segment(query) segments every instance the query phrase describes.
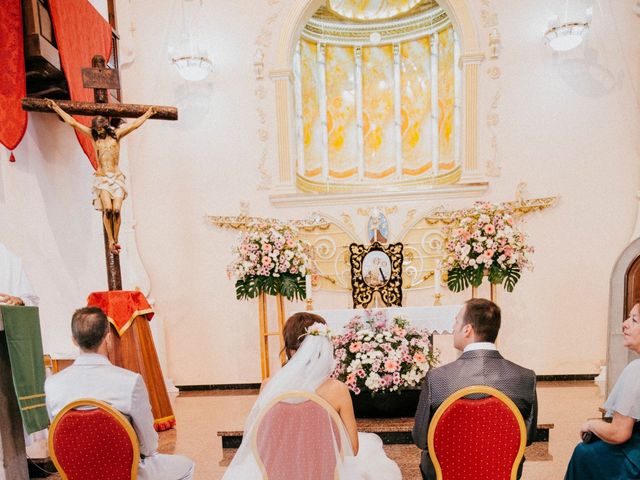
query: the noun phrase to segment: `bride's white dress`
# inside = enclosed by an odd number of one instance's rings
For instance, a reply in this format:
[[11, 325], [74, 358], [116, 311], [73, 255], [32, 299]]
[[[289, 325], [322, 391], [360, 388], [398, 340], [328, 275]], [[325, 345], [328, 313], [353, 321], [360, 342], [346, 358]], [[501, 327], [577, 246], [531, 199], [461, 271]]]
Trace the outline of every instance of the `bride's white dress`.
[[[263, 476], [254, 455], [251, 440], [257, 420], [263, 411], [275, 398], [284, 393], [292, 391], [315, 393], [318, 387], [327, 380], [334, 368], [333, 347], [329, 339], [323, 336], [308, 335], [296, 353], [284, 367], [274, 375], [261, 392], [246, 421], [242, 443], [235, 456], [224, 475], [222, 480], [261, 480]], [[382, 441], [377, 435], [369, 433], [358, 433], [359, 447], [358, 455], [354, 456], [343, 425], [339, 424], [340, 436], [344, 439], [343, 460], [336, 463], [340, 480], [398, 480], [402, 478], [400, 470], [396, 463], [389, 459], [384, 452]], [[291, 435], [298, 436], [299, 440], [292, 440], [308, 443], [311, 432], [302, 427], [286, 433], [290, 442]], [[289, 460], [295, 462], [295, 457]]]

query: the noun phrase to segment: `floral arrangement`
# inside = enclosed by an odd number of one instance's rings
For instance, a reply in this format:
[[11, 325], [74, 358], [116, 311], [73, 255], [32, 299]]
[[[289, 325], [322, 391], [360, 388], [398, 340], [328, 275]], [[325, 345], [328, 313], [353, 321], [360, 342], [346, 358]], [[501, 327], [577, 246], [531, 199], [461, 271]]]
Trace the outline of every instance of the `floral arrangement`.
[[306, 333], [303, 335], [316, 336], [324, 336], [330, 339], [332, 338], [332, 333], [328, 326], [319, 322], [315, 322], [306, 329]]
[[502, 283], [507, 291], [511, 292], [520, 278], [522, 269], [532, 268], [530, 256], [535, 249], [527, 244], [525, 235], [517, 229], [510, 209], [487, 202], [476, 202], [473, 208], [454, 213], [454, 223], [445, 228], [445, 257], [442, 264], [448, 273], [448, 288], [455, 292], [464, 291], [469, 285], [477, 287], [481, 284], [484, 275], [488, 275], [489, 282], [495, 284]]
[[398, 391], [402, 389], [418, 387], [430, 368], [436, 364], [438, 355], [430, 350], [431, 346], [427, 331], [420, 331], [411, 326], [409, 321], [400, 316], [394, 317], [392, 321], [387, 320], [383, 311], [368, 315], [368, 320], [363, 320], [361, 316], [356, 316], [346, 325], [344, 334], [333, 337], [334, 351], [337, 365], [332, 376], [346, 384], [356, 395], [365, 389], [373, 393]]
[[297, 230], [292, 226], [279, 222], [257, 224], [241, 234], [238, 245], [232, 249], [237, 258], [228, 266], [229, 277], [234, 276], [238, 279], [235, 285], [237, 299], [244, 299], [255, 298], [262, 292], [272, 295], [280, 294], [289, 300], [306, 298], [305, 276], [310, 270], [310, 263], [305, 244], [297, 238]]

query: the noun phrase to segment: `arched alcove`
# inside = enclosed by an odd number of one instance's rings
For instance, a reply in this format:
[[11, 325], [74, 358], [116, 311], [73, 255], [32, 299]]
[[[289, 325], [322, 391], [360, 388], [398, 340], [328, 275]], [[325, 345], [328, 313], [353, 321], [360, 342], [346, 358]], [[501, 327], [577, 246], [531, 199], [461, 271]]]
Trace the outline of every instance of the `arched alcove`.
[[295, 185], [295, 154], [293, 118], [293, 71], [292, 64], [296, 46], [303, 27], [320, 6], [325, 4], [327, 0], [305, 0], [294, 3], [284, 19], [277, 47], [275, 68], [270, 71], [270, 77], [275, 81], [277, 128], [277, 184], [270, 198], [275, 205], [281, 205], [318, 203], [335, 203], [361, 201], [369, 201], [382, 195], [390, 198], [423, 198], [430, 195], [448, 196], [476, 195], [486, 190], [487, 184], [480, 172], [477, 156], [477, 110], [478, 66], [485, 57], [480, 49], [478, 33], [465, 0], [438, 0], [438, 4], [446, 11], [454, 26], [460, 45], [460, 64], [462, 83], [462, 161], [464, 172], [460, 181], [456, 184], [433, 188], [399, 192], [382, 192], [378, 191], [333, 195], [305, 195], [298, 192]]
[[640, 302], [640, 237], [631, 243], [620, 255], [613, 269], [610, 279], [610, 291], [608, 329], [607, 370], [607, 396], [625, 366], [632, 360], [639, 356], [623, 346], [622, 323], [635, 303]]

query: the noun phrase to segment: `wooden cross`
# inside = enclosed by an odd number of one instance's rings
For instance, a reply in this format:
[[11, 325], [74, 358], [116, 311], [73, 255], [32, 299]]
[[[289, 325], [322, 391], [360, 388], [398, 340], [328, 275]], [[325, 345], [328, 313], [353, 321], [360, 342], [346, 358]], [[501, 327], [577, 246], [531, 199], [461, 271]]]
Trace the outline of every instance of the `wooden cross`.
[[[56, 104], [67, 113], [91, 116], [117, 117], [132, 118], [139, 117], [149, 110], [150, 105], [127, 104], [116, 104], [108, 103], [108, 89], [120, 89], [118, 70], [107, 68], [104, 57], [97, 55], [92, 58], [92, 67], [82, 69], [83, 87], [94, 89], [94, 102], [84, 102], [57, 100]], [[108, 285], [109, 290], [122, 290], [122, 285], [119, 253], [114, 253], [109, 247], [109, 242], [106, 229], [103, 224], [103, 230], [105, 242], [105, 254], [107, 267]], [[50, 113], [53, 111], [45, 99], [31, 98], [22, 98], [22, 108], [27, 111]], [[177, 120], [178, 116], [177, 107], [155, 106], [156, 112], [151, 118], [166, 120]]]

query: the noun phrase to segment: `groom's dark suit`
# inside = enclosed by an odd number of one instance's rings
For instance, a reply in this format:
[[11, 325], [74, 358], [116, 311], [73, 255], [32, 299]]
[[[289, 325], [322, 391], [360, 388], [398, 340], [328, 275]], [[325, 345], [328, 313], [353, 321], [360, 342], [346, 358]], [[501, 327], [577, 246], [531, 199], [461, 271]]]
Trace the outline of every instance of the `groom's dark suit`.
[[[446, 398], [461, 388], [474, 385], [484, 385], [496, 388], [513, 400], [523, 416], [527, 432], [527, 445], [531, 444], [535, 436], [537, 425], [537, 402], [535, 373], [503, 358], [497, 350], [474, 350], [463, 353], [457, 360], [429, 371], [424, 381], [417, 410], [413, 432], [413, 439], [416, 445], [423, 450], [420, 467], [424, 478], [428, 480], [435, 480], [436, 476], [427, 448], [427, 435], [431, 417]], [[518, 475], [520, 479], [522, 463]]]

